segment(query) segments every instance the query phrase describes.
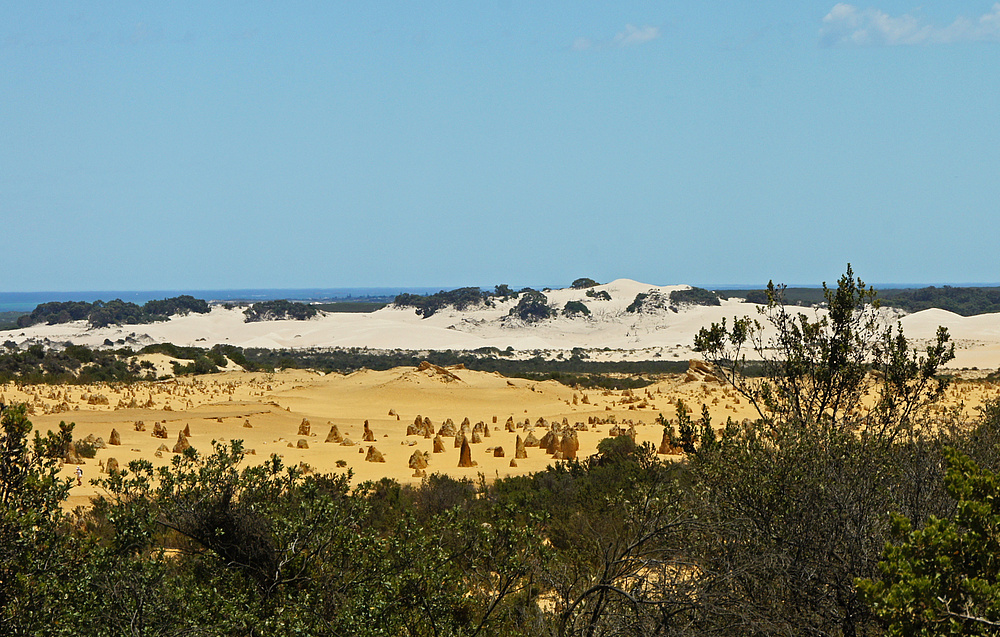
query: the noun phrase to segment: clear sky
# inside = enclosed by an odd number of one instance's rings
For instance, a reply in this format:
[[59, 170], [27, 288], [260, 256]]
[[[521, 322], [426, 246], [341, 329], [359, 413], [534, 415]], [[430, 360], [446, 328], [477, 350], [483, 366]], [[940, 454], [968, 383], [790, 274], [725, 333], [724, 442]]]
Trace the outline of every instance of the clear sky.
[[431, 2], [129, 2], [3, 2], [0, 14], [0, 291], [272, 287], [564, 285], [583, 275], [602, 281], [625, 277], [656, 284], [813, 283], [835, 280], [849, 260], [869, 283], [1000, 282], [1000, 4], [966, 0], [853, 4], [796, 0], [748, 2]]

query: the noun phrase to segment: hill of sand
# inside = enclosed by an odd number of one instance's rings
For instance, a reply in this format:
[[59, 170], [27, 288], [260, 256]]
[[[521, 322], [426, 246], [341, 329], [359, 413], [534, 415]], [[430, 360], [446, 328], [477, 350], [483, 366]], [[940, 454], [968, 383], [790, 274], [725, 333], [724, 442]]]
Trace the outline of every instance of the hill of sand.
[[[57, 430], [60, 421], [75, 422], [74, 438], [100, 437], [106, 445], [114, 428], [120, 436], [120, 446], [107, 445], [84, 463], [84, 485], [73, 487], [70, 505], [86, 504], [100, 490], [88, 481], [99, 476], [110, 457], [122, 465], [133, 459], [146, 459], [159, 466], [170, 462], [180, 431], [190, 429], [189, 443], [202, 453], [210, 452], [212, 441], [243, 440], [251, 463], [278, 454], [286, 464], [307, 466], [318, 472], [354, 471], [355, 482], [391, 477], [403, 483], [420, 481], [408, 464], [415, 451], [428, 452], [428, 471], [475, 479], [481, 473], [486, 479], [541, 470], [554, 460], [539, 447], [527, 447], [528, 457], [511, 466], [517, 436], [542, 438], [550, 423], [567, 423], [577, 430], [580, 458], [590, 455], [614, 427], [634, 427], [637, 441], [658, 445], [663, 434], [656, 415], [674, 416], [674, 401], [682, 398], [697, 417], [704, 402], [720, 428], [729, 416], [737, 420], [754, 416], [752, 408], [729, 387], [693, 376], [673, 375], [639, 391], [578, 391], [552, 381], [535, 382], [465, 369], [428, 367], [324, 375], [306, 371], [285, 371], [272, 374], [235, 372], [132, 385], [60, 386], [0, 386], [0, 401], [29, 403], [36, 431]], [[470, 446], [475, 467], [461, 468], [454, 436], [443, 436], [444, 452], [433, 454], [433, 439], [406, 433], [417, 417], [429, 419], [436, 433], [449, 418], [458, 430], [466, 418], [473, 429], [480, 422], [489, 432]], [[947, 404], [961, 405], [970, 416], [983, 400], [1000, 396], [997, 385], [961, 383], [949, 389]], [[351, 445], [325, 441], [334, 424]], [[366, 462], [370, 446], [380, 451], [385, 463]], [[166, 439], [152, 436], [155, 422], [166, 428]], [[374, 441], [362, 441], [366, 420]], [[69, 478], [77, 467], [66, 464], [62, 472]], [[309, 433], [299, 433], [304, 420], [308, 422]], [[515, 423], [511, 432], [504, 426], [509, 418]], [[503, 447], [503, 457], [495, 456], [496, 447]]]
[[[537, 323], [526, 323], [509, 315], [517, 300], [500, 300], [459, 311], [449, 307], [423, 319], [413, 308], [387, 307], [372, 313], [326, 313], [306, 321], [270, 321], [245, 323], [241, 308], [214, 307], [210, 313], [176, 317], [161, 323], [89, 329], [85, 322], [36, 326], [4, 332], [3, 339], [13, 341], [23, 348], [33, 343], [56, 344], [69, 342], [97, 348], [109, 342], [137, 349], [152, 343], [167, 342], [182, 346], [210, 347], [216, 344], [229, 344], [247, 348], [368, 348], [380, 350], [472, 350], [489, 347], [515, 350], [515, 357], [586, 349], [594, 360], [648, 360], [659, 358], [684, 360], [696, 356], [692, 349], [694, 336], [702, 326], [739, 316], [758, 316], [759, 306], [731, 298], [718, 306], [673, 305], [667, 301], [671, 292], [690, 288], [684, 285], [657, 286], [621, 279], [586, 290], [566, 289], [545, 291], [549, 304], [559, 315]], [[1000, 314], [963, 317], [940, 310], [928, 310], [909, 315], [885, 310], [886, 323], [901, 322], [907, 336], [918, 344], [934, 338], [938, 325], [947, 327], [958, 346], [957, 357], [949, 367], [1000, 368]], [[637, 313], [626, 309], [641, 292], [665, 302]], [[560, 312], [570, 300], [584, 302], [592, 315], [567, 317]], [[598, 300], [592, 295], [606, 293], [611, 300]], [[804, 308], [805, 313], [823, 312]]]

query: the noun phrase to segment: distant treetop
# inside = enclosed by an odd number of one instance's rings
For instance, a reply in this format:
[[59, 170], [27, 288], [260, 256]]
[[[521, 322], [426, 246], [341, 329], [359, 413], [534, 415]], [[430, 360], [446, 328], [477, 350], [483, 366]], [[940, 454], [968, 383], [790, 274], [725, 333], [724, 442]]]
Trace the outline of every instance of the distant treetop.
[[[484, 293], [477, 287], [466, 287], [448, 291], [443, 291], [430, 295], [419, 295], [404, 293], [395, 297], [394, 304], [399, 307], [415, 307], [418, 315], [427, 318], [445, 307], [452, 306], [457, 310], [462, 311], [469, 307], [481, 304], [488, 293]], [[498, 295], [510, 294], [509, 288], [505, 285], [496, 287]]]
[[319, 310], [309, 304], [292, 302], [285, 300], [273, 300], [255, 303], [244, 311], [245, 322], [257, 322], [273, 320], [306, 320], [316, 316]]
[[571, 285], [571, 289], [585, 289], [594, 287], [600, 284], [594, 280], [590, 278], [583, 277], [575, 280]]
[[879, 295], [882, 305], [898, 308], [908, 312], [915, 312], [932, 308], [943, 309], [964, 316], [1000, 312], [1000, 287], [957, 287], [945, 286], [939, 287], [931, 286], [917, 289], [880, 290]]
[[185, 315], [191, 312], [200, 313], [208, 313], [211, 309], [206, 301], [185, 295], [160, 300], [151, 300], [140, 306], [134, 303], [116, 299], [106, 302], [99, 300], [92, 303], [76, 301], [60, 302], [51, 302], [40, 304], [29, 314], [20, 317], [17, 322], [17, 326], [23, 328], [42, 323], [52, 325], [87, 319], [91, 327], [97, 328], [115, 324], [142, 324], [168, 320], [173, 315]]

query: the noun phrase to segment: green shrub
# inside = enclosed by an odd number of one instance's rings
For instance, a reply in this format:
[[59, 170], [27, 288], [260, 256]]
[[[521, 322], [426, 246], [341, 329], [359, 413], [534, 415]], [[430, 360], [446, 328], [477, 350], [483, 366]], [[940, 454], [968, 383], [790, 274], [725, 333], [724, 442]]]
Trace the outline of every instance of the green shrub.
[[276, 320], [307, 320], [314, 317], [318, 314], [318, 310], [310, 304], [291, 302], [287, 300], [275, 300], [255, 303], [244, 311], [245, 322], [258, 322]]
[[73, 447], [76, 453], [81, 457], [90, 459], [96, 456], [97, 449], [93, 443], [86, 440], [78, 440], [73, 442]]
[[669, 297], [671, 302], [675, 304], [682, 304], [704, 306], [719, 306], [721, 303], [718, 295], [714, 292], [693, 286], [690, 290], [677, 290], [670, 293]]
[[563, 312], [565, 316], [574, 316], [581, 315], [590, 316], [591, 312], [585, 304], [579, 301], [568, 301], [564, 307]]
[[528, 323], [540, 321], [553, 316], [553, 310], [548, 305], [548, 298], [542, 293], [528, 288], [521, 291], [520, 299], [517, 305], [511, 309], [509, 315], [515, 316]]

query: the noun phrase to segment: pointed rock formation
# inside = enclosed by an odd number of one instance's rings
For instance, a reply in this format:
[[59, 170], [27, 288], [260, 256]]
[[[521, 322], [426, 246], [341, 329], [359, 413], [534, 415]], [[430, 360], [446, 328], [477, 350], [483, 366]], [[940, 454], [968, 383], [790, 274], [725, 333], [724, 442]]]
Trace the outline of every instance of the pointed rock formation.
[[438, 435], [446, 437], [449, 436], [455, 436], [457, 432], [453, 421], [449, 418], [443, 423], [441, 427], [438, 431]]
[[440, 434], [433, 439], [433, 453], [441, 453], [445, 452], [445, 447], [442, 439]]
[[177, 442], [174, 446], [173, 453], [182, 453], [191, 446], [183, 432], [179, 432]]
[[527, 458], [527, 454], [525, 446], [520, 435], [517, 435], [516, 439], [515, 452], [515, 459], [523, 459]]
[[471, 442], [474, 444], [482, 443], [482, 435], [480, 432], [474, 431], [472, 433]]
[[494, 457], [501, 458], [505, 457], [505, 453], [503, 448], [502, 446], [498, 446], [493, 449], [493, 453]]
[[366, 462], [384, 463], [385, 460], [382, 454], [373, 446], [369, 446], [365, 460]]
[[119, 434], [115, 428], [113, 428], [111, 433], [109, 437], [108, 444], [117, 446], [121, 444], [120, 438]]
[[247, 419], [244, 420], [243, 427], [246, 428], [252, 428], [252, 426], [249, 420]]
[[343, 439], [336, 424], [333, 424], [326, 438], [325, 442], [329, 443], [332, 442], [337, 443], [342, 442]]
[[535, 437], [534, 433], [529, 431], [526, 436], [524, 442], [524, 447], [536, 447], [540, 446], [539, 444], [539, 440]]
[[546, 453], [553, 453], [550, 449], [556, 436], [556, 434], [552, 431], [547, 431], [542, 437], [539, 442], [540, 447], [546, 450]]
[[657, 450], [658, 454], [668, 455], [676, 453], [678, 451], [671, 442], [671, 438], [668, 430], [665, 426], [661, 440], [661, 442]]
[[363, 441], [371, 442], [375, 442], [375, 436], [373, 432], [370, 428], [368, 420], [365, 420], [364, 425]]
[[408, 463], [408, 467], [419, 470], [427, 468], [429, 461], [429, 453], [416, 450], [411, 456]]
[[575, 430], [569, 429], [563, 433], [561, 443], [561, 450], [565, 459], [576, 459], [579, 448], [579, 441], [577, 436]]
[[454, 448], [460, 448], [464, 444], [468, 444], [465, 435], [461, 433], [457, 433], [454, 438]]
[[190, 437], [191, 435], [189, 424], [186, 424], [184, 429], [183, 432], [185, 437]]
[[303, 418], [299, 426], [297, 435], [302, 436], [309, 436], [311, 431], [311, 424], [307, 418]]
[[153, 437], [164, 439], [168, 438], [168, 434], [166, 428], [158, 421], [153, 425], [152, 436]]
[[110, 475], [112, 475], [120, 470], [119, 464], [116, 458], [111, 457], [107, 459], [105, 467], [106, 472]]
[[463, 435], [463, 440], [460, 453], [460, 458], [458, 466], [464, 468], [476, 466], [476, 463], [473, 462], [471, 458], [471, 449], [467, 440], [465, 440]]
[[549, 432], [548, 436], [548, 443], [545, 447], [547, 453], [551, 454], [562, 453], [562, 441], [561, 437], [553, 432]]

